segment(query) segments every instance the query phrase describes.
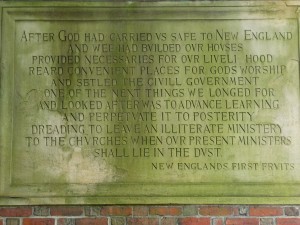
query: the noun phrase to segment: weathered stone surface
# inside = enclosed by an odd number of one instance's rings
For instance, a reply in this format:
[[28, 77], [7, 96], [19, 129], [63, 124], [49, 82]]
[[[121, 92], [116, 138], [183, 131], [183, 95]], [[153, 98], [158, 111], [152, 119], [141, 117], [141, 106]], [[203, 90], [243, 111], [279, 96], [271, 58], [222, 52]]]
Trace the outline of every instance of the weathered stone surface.
[[[119, 3], [115, 4], [90, 2], [62, 3], [16, 3], [1, 2], [2, 11], [1, 18], [1, 131], [0, 135], [1, 151], [1, 204], [44, 204], [173, 203], [229, 203], [263, 203], [298, 202], [300, 174], [299, 139], [299, 85], [298, 6], [279, 1], [239, 2], [218, 1], [210, 3]], [[80, 215], [93, 212], [66, 208], [63, 214]], [[186, 211], [181, 210], [163, 215], [180, 215]], [[222, 211], [226, 215], [235, 214], [234, 209]], [[126, 209], [120, 215], [133, 214]]]
[[286, 216], [299, 216], [299, 207], [289, 206], [291, 207], [285, 207], [284, 210]]
[[20, 223], [20, 219], [16, 218], [9, 218], [7, 219], [6, 220], [6, 225], [19, 225]]
[[261, 218], [260, 221], [260, 225], [274, 225], [275, 223], [274, 224], [274, 219], [272, 218]]
[[50, 214], [50, 209], [49, 207], [41, 206], [35, 206], [33, 210], [33, 215], [36, 216], [49, 216]]

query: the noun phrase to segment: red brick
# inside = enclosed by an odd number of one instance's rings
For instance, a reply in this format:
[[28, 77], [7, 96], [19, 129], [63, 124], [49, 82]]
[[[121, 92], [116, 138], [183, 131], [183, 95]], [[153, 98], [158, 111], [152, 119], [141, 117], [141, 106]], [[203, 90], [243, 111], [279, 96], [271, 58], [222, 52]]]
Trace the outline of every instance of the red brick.
[[124, 207], [112, 206], [109, 206], [101, 208], [100, 213], [101, 215], [106, 216], [128, 216], [132, 215], [132, 207]]
[[127, 225], [159, 225], [159, 219], [157, 218], [127, 218]]
[[152, 215], [167, 215], [174, 216], [181, 215], [182, 213], [182, 208], [180, 207], [150, 207], [149, 214]]
[[133, 207], [133, 216], [147, 216], [149, 213], [149, 207], [145, 206], [135, 206], [137, 207]]
[[229, 225], [259, 225], [259, 219], [257, 218], [228, 218], [230, 219], [226, 219], [226, 223], [224, 224]]
[[76, 219], [75, 221], [75, 225], [107, 225], [108, 223], [108, 219], [106, 218], [82, 218], [80, 219]]
[[3, 221], [4, 220], [0, 219], [0, 225], [3, 225]]
[[210, 219], [208, 218], [199, 218], [189, 217], [185, 217], [187, 218], [182, 218], [178, 220], [178, 225], [210, 225]]
[[277, 225], [300, 225], [300, 218], [277, 218]]
[[79, 216], [83, 214], [83, 208], [81, 207], [54, 207], [50, 208], [50, 214], [53, 216]]
[[227, 207], [209, 206], [199, 207], [199, 214], [205, 216], [224, 216], [233, 215], [233, 208], [231, 207]]
[[283, 209], [280, 207], [250, 207], [249, 212], [249, 216], [279, 216], [283, 215]]
[[55, 223], [54, 219], [37, 218], [36, 218], [24, 218], [23, 221], [23, 225], [54, 225]]
[[32, 208], [30, 207], [18, 207], [14, 208], [0, 208], [0, 216], [5, 217], [27, 217], [32, 215]]

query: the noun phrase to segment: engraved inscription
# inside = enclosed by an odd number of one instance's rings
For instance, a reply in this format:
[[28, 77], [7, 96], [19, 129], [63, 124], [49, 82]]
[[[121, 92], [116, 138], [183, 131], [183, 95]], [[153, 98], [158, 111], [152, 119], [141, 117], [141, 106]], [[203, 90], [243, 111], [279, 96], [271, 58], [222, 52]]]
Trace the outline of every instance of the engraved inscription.
[[[298, 107], [293, 107], [298, 100], [298, 92], [292, 88], [298, 81], [297, 46], [298, 39], [296, 21], [272, 20], [210, 21], [199, 20], [195, 21], [161, 21], [157, 28], [155, 21], [128, 21], [126, 25], [105, 21], [96, 21], [89, 25], [83, 21], [65, 21], [58, 24], [51, 21], [17, 21], [15, 30], [16, 63], [15, 79], [16, 99], [14, 103], [19, 124], [25, 128], [14, 131], [14, 182], [26, 183], [20, 172], [24, 167], [28, 170], [29, 183], [44, 182], [102, 183], [111, 182], [169, 182], [209, 182], [227, 180], [242, 181], [272, 181], [274, 173], [280, 176], [287, 171], [292, 172], [285, 180], [292, 181], [295, 177], [299, 162], [289, 156], [299, 147], [298, 129], [292, 125], [298, 122]], [[31, 163], [27, 161], [20, 158], [31, 159]], [[21, 85], [25, 79], [26, 85]]]

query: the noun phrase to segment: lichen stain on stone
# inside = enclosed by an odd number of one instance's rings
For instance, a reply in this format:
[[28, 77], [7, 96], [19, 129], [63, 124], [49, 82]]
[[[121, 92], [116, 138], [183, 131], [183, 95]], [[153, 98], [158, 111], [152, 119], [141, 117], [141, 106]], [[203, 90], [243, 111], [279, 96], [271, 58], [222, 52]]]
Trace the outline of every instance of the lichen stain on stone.
[[84, 158], [79, 150], [73, 152], [72, 156], [66, 164], [64, 168], [66, 174], [66, 178], [68, 183], [83, 183], [87, 184], [92, 183], [97, 184], [95, 183], [112, 182], [116, 182], [119, 177], [117, 174], [116, 168], [107, 163], [103, 160], [98, 160], [100, 159], [95, 160], [92, 156]]

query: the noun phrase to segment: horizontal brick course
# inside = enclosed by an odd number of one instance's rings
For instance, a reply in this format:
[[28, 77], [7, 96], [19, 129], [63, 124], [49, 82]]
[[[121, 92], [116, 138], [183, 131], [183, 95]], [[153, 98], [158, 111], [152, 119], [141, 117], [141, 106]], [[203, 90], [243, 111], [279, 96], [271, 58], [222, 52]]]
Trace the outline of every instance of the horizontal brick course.
[[230, 219], [226, 219], [226, 221], [225, 225], [259, 225], [259, 219], [257, 218], [228, 218]]
[[249, 211], [249, 215], [252, 216], [279, 216], [283, 215], [283, 209], [280, 207], [263, 207], [257, 206], [259, 207], [250, 207]]
[[28, 217], [32, 215], [32, 208], [30, 207], [16, 207], [12, 208], [8, 207], [10, 208], [0, 208], [0, 216], [3, 217]]
[[300, 225], [300, 218], [277, 218], [277, 223], [275, 224], [280, 225]]
[[210, 225], [210, 219], [208, 218], [198, 218], [192, 217], [188, 217], [186, 218], [182, 218], [178, 220], [178, 225]]
[[132, 207], [128, 207], [112, 206], [109, 206], [101, 208], [100, 213], [100, 215], [107, 216], [128, 216], [132, 215]]
[[128, 205], [117, 206], [110, 205], [108, 206], [94, 205], [92, 206], [32, 206], [0, 207], [0, 225], [300, 225], [299, 210], [300, 206], [290, 206], [266, 205], [262, 206], [244, 205], [138, 205], [134, 206]]
[[182, 214], [182, 208], [180, 207], [169, 207], [163, 206], [165, 207], [150, 207], [149, 212], [150, 215], [160, 215], [164, 216], [168, 215], [173, 216], [177, 216]]
[[53, 225], [55, 224], [55, 220], [54, 219], [44, 218], [24, 218], [23, 221], [23, 225]]
[[199, 214], [205, 216], [226, 216], [233, 215], [233, 208], [229, 206], [203, 206], [199, 208]]

